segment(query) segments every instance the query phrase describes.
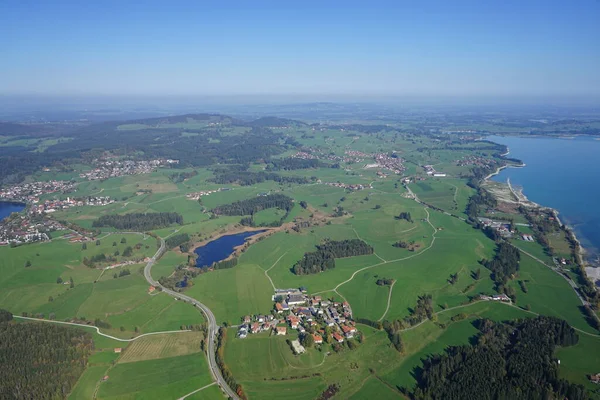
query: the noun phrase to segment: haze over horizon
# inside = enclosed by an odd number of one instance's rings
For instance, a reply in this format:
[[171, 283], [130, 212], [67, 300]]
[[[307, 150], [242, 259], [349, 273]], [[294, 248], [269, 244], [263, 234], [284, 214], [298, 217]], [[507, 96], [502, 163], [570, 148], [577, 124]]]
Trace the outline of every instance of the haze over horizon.
[[132, 5], [114, 1], [83, 3], [66, 1], [55, 4], [44, 2], [3, 2], [0, 6], [0, 96], [225, 96], [283, 97], [291, 95], [314, 100], [341, 97], [385, 98], [398, 96], [491, 97], [568, 97], [597, 98], [600, 94], [599, 60], [600, 2], [591, 0], [574, 1], [526, 1], [509, 1], [490, 5], [475, 1], [371, 2], [366, 6], [347, 2], [324, 5], [311, 1], [290, 5], [272, 2], [156, 2]]

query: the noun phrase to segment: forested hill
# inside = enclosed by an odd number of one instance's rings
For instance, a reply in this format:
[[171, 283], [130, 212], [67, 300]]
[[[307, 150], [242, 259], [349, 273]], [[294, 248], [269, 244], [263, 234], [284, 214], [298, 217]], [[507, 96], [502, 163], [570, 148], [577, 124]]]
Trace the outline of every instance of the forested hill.
[[7, 320], [13, 317], [4, 310], [0, 310], [0, 399], [65, 399], [85, 369], [88, 356], [93, 347], [92, 338], [90, 334], [80, 330], [49, 323], [17, 323]]
[[262, 160], [267, 160], [288, 150], [294, 149], [295, 142], [287, 140], [285, 135], [271, 128], [302, 124], [301, 122], [274, 118], [263, 118], [249, 122], [218, 114], [188, 114], [179, 116], [84, 124], [0, 124], [0, 136], [15, 136], [21, 138], [69, 138], [51, 144], [42, 151], [38, 151], [37, 144], [26, 144], [11, 150], [10, 146], [0, 147], [0, 184], [20, 182], [28, 175], [45, 167], [64, 167], [65, 159], [68, 163], [87, 162], [108, 151], [118, 155], [141, 157], [146, 159], [167, 158], [180, 160], [176, 167], [199, 167], [217, 164], [246, 164]]
[[574, 330], [565, 321], [550, 317], [538, 317], [509, 323], [495, 323], [489, 320], [478, 320], [477, 324], [481, 332], [473, 346], [468, 345], [448, 348], [445, 354], [432, 356], [423, 361], [423, 367], [415, 371], [418, 385], [412, 396], [417, 399], [558, 399], [581, 400], [590, 398], [583, 386], [572, 384], [558, 377], [559, 364], [553, 357], [555, 346], [565, 347], [577, 344], [579, 338]]

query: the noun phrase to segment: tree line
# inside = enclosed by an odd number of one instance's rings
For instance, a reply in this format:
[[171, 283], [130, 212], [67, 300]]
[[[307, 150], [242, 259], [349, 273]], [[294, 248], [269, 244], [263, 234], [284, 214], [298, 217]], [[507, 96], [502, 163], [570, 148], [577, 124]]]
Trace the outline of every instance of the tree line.
[[557, 362], [553, 354], [556, 346], [566, 347], [574, 345], [579, 341], [576, 332], [565, 321], [552, 317], [540, 317], [506, 323], [498, 323], [488, 320], [476, 321], [480, 332], [474, 345], [455, 346], [448, 348], [444, 354], [431, 356], [423, 361], [423, 366], [415, 369], [417, 386], [411, 396], [416, 399], [539, 399], [566, 398], [570, 400], [581, 400], [590, 398], [585, 388], [559, 378]]
[[316, 246], [318, 251], [305, 253], [302, 259], [297, 262], [292, 268], [292, 272], [297, 275], [301, 275], [318, 273], [330, 269], [335, 268], [335, 258], [339, 258], [364, 255], [373, 254], [373, 248], [362, 240], [355, 239], [350, 240], [334, 241], [328, 241]]
[[310, 180], [305, 177], [293, 176], [282, 176], [276, 173], [272, 172], [258, 171], [260, 172], [246, 171], [229, 171], [219, 170], [214, 172], [215, 176], [208, 180], [215, 183], [222, 184], [238, 184], [242, 186], [247, 186], [257, 184], [266, 181], [274, 181], [283, 184], [287, 183], [300, 184], [305, 184], [310, 183]]
[[294, 204], [293, 200], [289, 197], [282, 194], [270, 194], [272, 195], [258, 196], [254, 198], [237, 201], [230, 204], [219, 206], [211, 210], [211, 212], [217, 215], [239, 216], [244, 215], [252, 215], [257, 212], [265, 209], [274, 208], [279, 208], [288, 211], [292, 209]]
[[161, 212], [157, 213], [133, 213], [121, 215], [114, 214], [112, 215], [103, 215], [93, 222], [93, 227], [104, 227], [109, 226], [119, 230], [144, 231], [167, 227], [173, 224], [183, 225], [183, 217], [179, 214], [175, 212]]
[[330, 165], [315, 159], [307, 159], [293, 158], [289, 158], [277, 159], [271, 159], [270, 161], [271, 165], [267, 166], [267, 170], [275, 171], [282, 170], [288, 170], [311, 169], [323, 167], [327, 167]]
[[4, 310], [0, 310], [0, 366], [0, 399], [66, 399], [69, 394], [86, 367], [88, 356], [93, 348], [92, 335], [81, 330], [65, 327], [50, 323], [33, 322], [23, 323], [11, 322], [12, 314]]
[[[190, 237], [189, 234], [185, 233], [181, 233], [171, 236], [165, 240], [165, 244], [167, 248], [171, 249], [178, 246], [180, 247], [185, 244], [186, 244], [190, 241]], [[184, 251], [183, 248], [182, 251]]]

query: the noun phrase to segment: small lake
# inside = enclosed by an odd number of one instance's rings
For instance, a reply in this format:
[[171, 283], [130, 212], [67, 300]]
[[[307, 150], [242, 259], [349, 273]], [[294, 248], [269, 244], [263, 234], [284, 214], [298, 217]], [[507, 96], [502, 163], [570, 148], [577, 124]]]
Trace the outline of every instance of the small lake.
[[0, 220], [2, 220], [7, 217], [12, 213], [14, 212], [18, 212], [22, 211], [25, 207], [25, 204], [21, 203], [13, 202], [8, 202], [0, 201]]
[[217, 262], [227, 258], [233, 253], [235, 247], [243, 245], [247, 238], [266, 231], [267, 230], [258, 230], [223, 236], [210, 242], [203, 246], [197, 248], [193, 251], [198, 255], [197, 260], [196, 267], [201, 268], [210, 266], [215, 262]]

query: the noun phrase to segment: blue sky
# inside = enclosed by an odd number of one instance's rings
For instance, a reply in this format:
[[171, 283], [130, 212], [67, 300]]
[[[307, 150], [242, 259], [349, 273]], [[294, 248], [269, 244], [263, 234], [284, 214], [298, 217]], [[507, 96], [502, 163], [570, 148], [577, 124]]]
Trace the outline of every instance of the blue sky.
[[158, 2], [120, 1], [45, 1], [5, 0], [0, 2], [0, 94], [91, 95], [222, 95], [319, 94], [389, 96], [600, 96], [600, 0], [539, 1], [535, 0], [505, 1], [364, 1], [359, 3], [326, 1], [162, 1]]

